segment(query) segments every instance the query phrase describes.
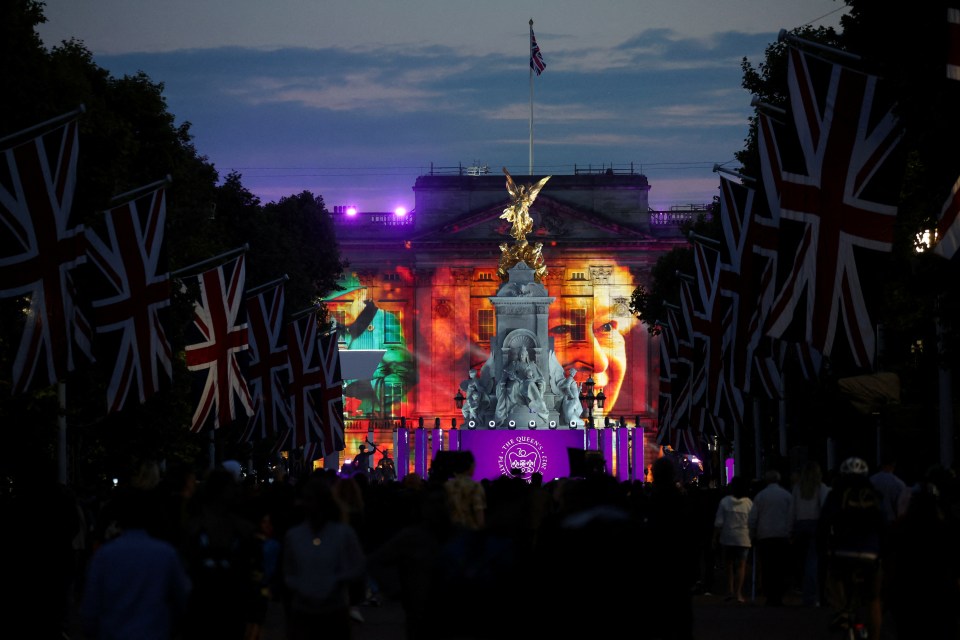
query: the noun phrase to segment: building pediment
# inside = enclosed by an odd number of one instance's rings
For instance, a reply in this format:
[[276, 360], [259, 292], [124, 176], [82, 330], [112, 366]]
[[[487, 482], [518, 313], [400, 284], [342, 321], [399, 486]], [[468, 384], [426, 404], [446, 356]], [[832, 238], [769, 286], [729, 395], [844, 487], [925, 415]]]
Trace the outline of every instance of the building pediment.
[[[652, 236], [643, 229], [649, 224], [646, 212], [634, 227], [605, 217], [602, 213], [589, 212], [568, 205], [541, 193], [529, 211], [533, 221], [533, 231], [527, 236], [530, 241], [548, 242], [552, 240], [602, 240], [607, 239], [634, 240], [647, 240]], [[509, 205], [509, 198], [505, 196], [501, 203], [454, 217], [430, 228], [416, 231], [410, 239], [414, 242], [429, 242], [442, 240], [462, 242], [495, 238], [509, 239], [511, 223], [501, 217], [505, 208]]]

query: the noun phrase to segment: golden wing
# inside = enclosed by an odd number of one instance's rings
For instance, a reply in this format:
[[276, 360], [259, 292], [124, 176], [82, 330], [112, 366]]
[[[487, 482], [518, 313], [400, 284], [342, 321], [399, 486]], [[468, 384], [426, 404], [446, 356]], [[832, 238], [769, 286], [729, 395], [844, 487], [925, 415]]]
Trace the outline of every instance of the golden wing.
[[550, 178], [552, 176], [546, 176], [536, 183], [536, 184], [529, 187], [528, 196], [528, 200], [531, 204], [535, 199], [539, 192]]
[[506, 187], [509, 194], [513, 200], [517, 199], [520, 193], [512, 177], [506, 168], [507, 167], [503, 167], [503, 172], [506, 176]]

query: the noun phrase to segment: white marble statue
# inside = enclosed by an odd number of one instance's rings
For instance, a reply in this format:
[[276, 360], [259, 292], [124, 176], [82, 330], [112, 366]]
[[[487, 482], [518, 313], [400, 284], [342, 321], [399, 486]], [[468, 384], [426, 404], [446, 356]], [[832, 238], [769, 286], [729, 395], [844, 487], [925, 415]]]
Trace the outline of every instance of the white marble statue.
[[543, 397], [545, 381], [535, 362], [530, 362], [527, 347], [520, 345], [518, 359], [513, 359], [504, 367], [501, 381], [498, 385], [496, 417], [497, 421], [505, 421], [518, 406], [527, 407], [529, 411], [544, 420], [548, 418], [549, 412]]
[[465, 421], [474, 420], [479, 422], [487, 410], [489, 402], [489, 398], [487, 394], [483, 389], [475, 369], [469, 370], [469, 379], [466, 386], [464, 405], [462, 409], [462, 413]]
[[579, 421], [582, 411], [582, 405], [580, 399], [580, 387], [575, 378], [577, 371], [575, 367], [571, 367], [568, 371], [569, 375], [563, 378], [558, 385], [561, 396], [561, 410], [560, 414], [564, 424], [568, 425], [575, 421]]

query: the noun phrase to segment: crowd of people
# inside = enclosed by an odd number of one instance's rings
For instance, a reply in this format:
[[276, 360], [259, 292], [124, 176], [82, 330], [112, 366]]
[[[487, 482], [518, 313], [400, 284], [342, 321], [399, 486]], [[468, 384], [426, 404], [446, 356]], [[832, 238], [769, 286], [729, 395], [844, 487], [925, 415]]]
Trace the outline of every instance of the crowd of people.
[[828, 483], [818, 462], [809, 460], [789, 483], [784, 483], [778, 470], [767, 470], [762, 490], [741, 478], [734, 478], [718, 506], [715, 521], [715, 541], [722, 551], [727, 601], [745, 602], [746, 570], [750, 556], [758, 573], [751, 598], [759, 591], [766, 606], [782, 606], [789, 588], [799, 593], [802, 607], [831, 607], [835, 614], [830, 627], [841, 632], [853, 628], [871, 638], [880, 638], [884, 623], [893, 624], [892, 638], [960, 637], [960, 544], [960, 489], [955, 472], [936, 465], [911, 486], [895, 474], [896, 461], [888, 458], [873, 473], [864, 459], [850, 456], [832, 473]]
[[[33, 636], [62, 638], [72, 631], [89, 640], [120, 638], [259, 640], [270, 604], [281, 604], [288, 639], [350, 638], [352, 626], [363, 622], [361, 606], [389, 597], [403, 605], [408, 640], [499, 637], [521, 612], [551, 612], [536, 619], [538, 634], [548, 637], [619, 632], [623, 621], [616, 616], [587, 615], [579, 606], [556, 607], [558, 593], [594, 594], [606, 611], [631, 611], [632, 635], [646, 640], [693, 638], [693, 597], [700, 592], [723, 593], [733, 607], [750, 599], [767, 606], [785, 606], [787, 593], [797, 593], [804, 607], [833, 606], [837, 628], [861, 620], [878, 639], [882, 621], [891, 620], [898, 637], [957, 637], [960, 596], [960, 499], [956, 474], [936, 467], [910, 487], [896, 476], [892, 460], [872, 474], [863, 459], [852, 458], [828, 475], [812, 460], [787, 479], [770, 469], [760, 483], [736, 477], [725, 487], [685, 485], [675, 461], [667, 456], [654, 461], [647, 482], [621, 482], [603, 473], [545, 481], [539, 474], [476, 480], [471, 452], [442, 452], [425, 478], [409, 473], [399, 481], [371, 482], [369, 475], [316, 470], [294, 478], [280, 472], [268, 481], [258, 481], [231, 462], [200, 474], [188, 466], [168, 470], [149, 462], [104, 495], [71, 497], [61, 487], [43, 486], [28, 500], [4, 505], [9, 516], [40, 517], [53, 528], [20, 548], [42, 555], [49, 566], [40, 592], [63, 605], [39, 622]], [[746, 577], [752, 562], [756, 578]]]

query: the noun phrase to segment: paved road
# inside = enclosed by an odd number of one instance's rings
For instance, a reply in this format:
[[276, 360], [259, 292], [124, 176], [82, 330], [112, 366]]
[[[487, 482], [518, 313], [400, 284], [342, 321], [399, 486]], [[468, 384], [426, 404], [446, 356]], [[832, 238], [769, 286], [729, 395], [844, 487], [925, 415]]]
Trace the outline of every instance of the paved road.
[[[701, 595], [694, 599], [694, 640], [841, 640], [841, 634], [828, 630], [833, 614], [829, 608], [812, 608], [800, 606], [796, 596], [787, 598], [785, 607], [766, 607], [761, 599], [743, 604], [725, 602], [721, 596]], [[364, 606], [359, 609], [366, 622], [354, 624], [354, 640], [406, 640], [403, 611], [399, 604], [388, 600], [380, 606]], [[276, 607], [271, 613], [262, 640], [284, 640], [281, 611]], [[897, 640], [890, 624], [886, 624], [881, 640]]]

